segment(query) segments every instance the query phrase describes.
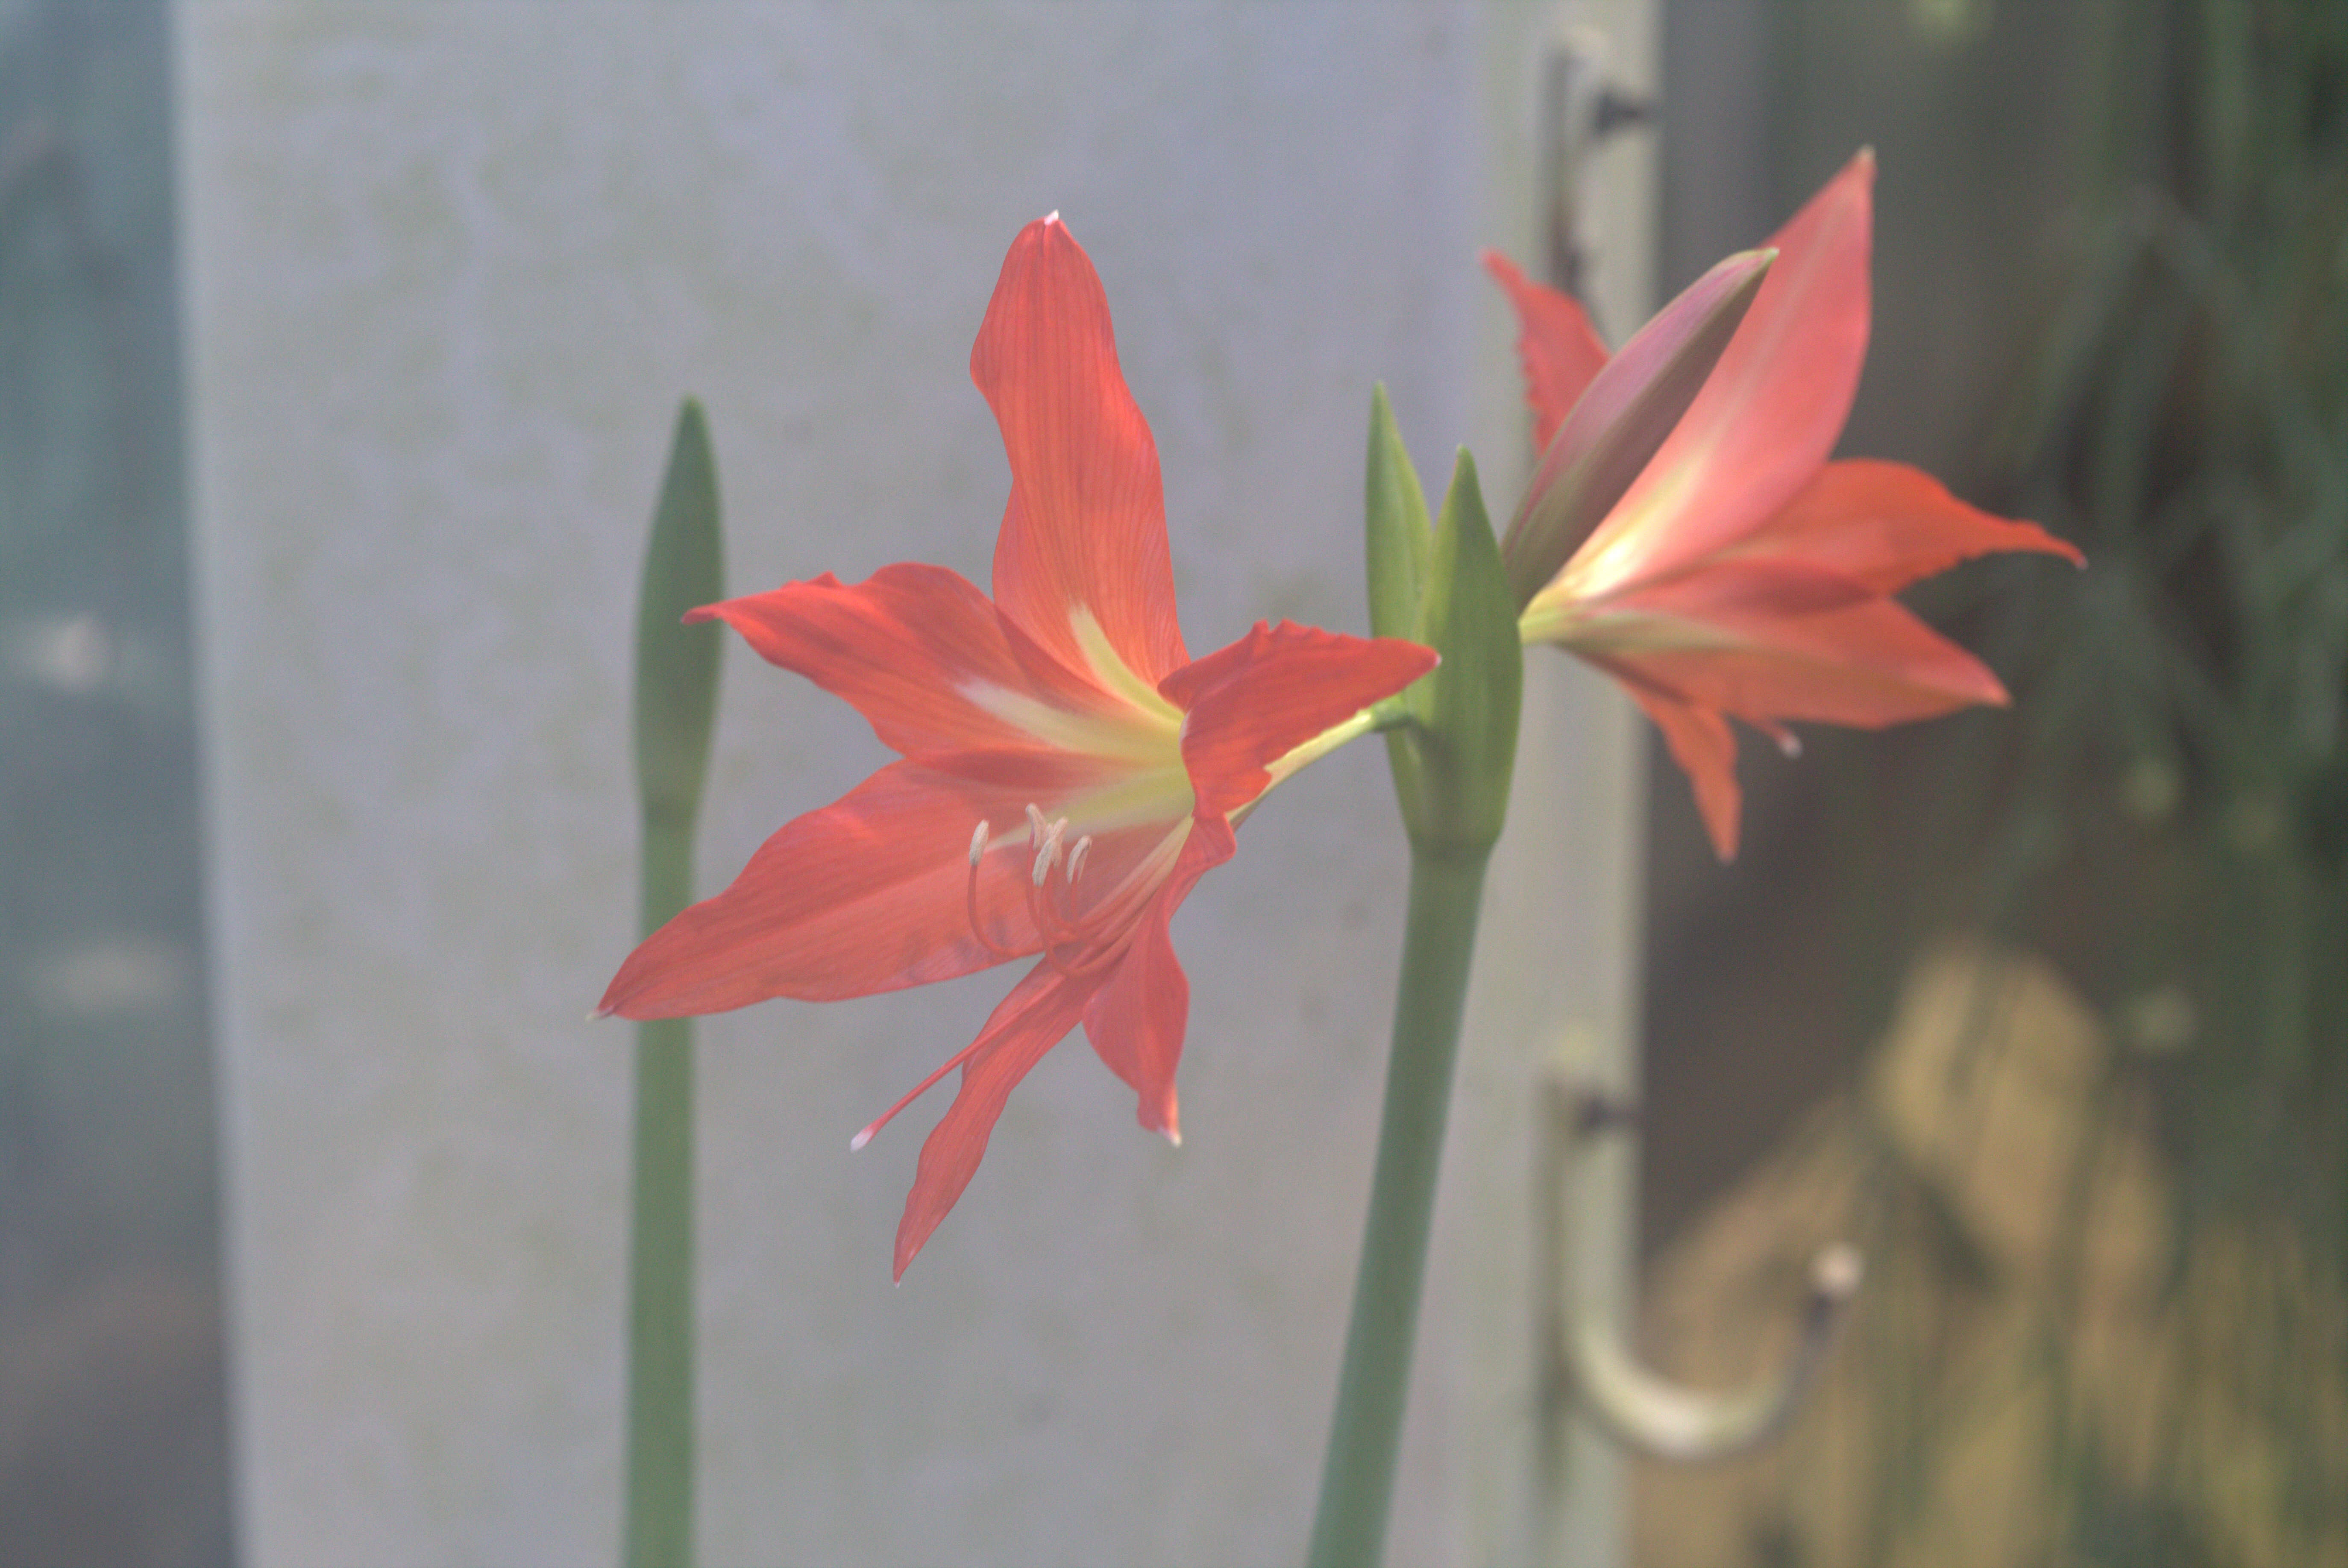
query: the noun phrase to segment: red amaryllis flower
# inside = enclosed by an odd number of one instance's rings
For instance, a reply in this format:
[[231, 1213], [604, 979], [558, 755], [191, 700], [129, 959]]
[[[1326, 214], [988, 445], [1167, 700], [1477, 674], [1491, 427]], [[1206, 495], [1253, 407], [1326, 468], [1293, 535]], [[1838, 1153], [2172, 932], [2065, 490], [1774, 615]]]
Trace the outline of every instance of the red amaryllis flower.
[[[1520, 623], [1524, 639], [1559, 644], [1613, 674], [1656, 723], [1692, 783], [1710, 838], [1723, 861], [1735, 854], [1740, 805], [1731, 716], [1794, 748], [1787, 721], [1815, 720], [1871, 728], [2008, 698], [1993, 674], [1889, 597], [1908, 583], [1979, 553], [2025, 549], [2080, 560], [2076, 550], [2030, 523], [2001, 520], [1959, 501], [1928, 474], [1902, 464], [1866, 459], [1828, 462], [1854, 397], [1869, 333], [1873, 157], [1863, 150], [1771, 241], [1778, 256], [1709, 377], [1651, 461], [1527, 605]], [[1485, 262], [1513, 300], [1538, 443], [1545, 449], [1608, 356], [1576, 302], [1527, 280], [1505, 258], [1488, 253]]]
[[1080, 1021], [1101, 1059], [1138, 1093], [1139, 1122], [1179, 1142], [1174, 1074], [1185, 1031], [1189, 985], [1168, 938], [1170, 916], [1203, 872], [1233, 854], [1235, 825], [1286, 774], [1370, 727], [1366, 708], [1428, 671], [1435, 654], [1407, 642], [1359, 639], [1281, 623], [1194, 662], [1178, 629], [1155, 443], [1119, 372], [1105, 294], [1088, 259], [1056, 215], [1028, 225], [1012, 245], [973, 353], [972, 374], [999, 421], [1014, 480], [994, 558], [994, 599], [944, 568], [900, 563], [851, 586], [828, 575], [692, 612], [732, 625], [767, 659], [849, 700], [902, 759], [772, 836], [724, 892], [685, 911], [639, 946], [612, 981], [599, 1011], [639, 1018], [724, 1011], [773, 997], [838, 999], [942, 980], [1017, 958], [1038, 957], [972, 1042], [856, 1137], [858, 1148], [914, 1097], [959, 1067], [960, 1092], [926, 1141], [894, 1244], [900, 1276], [972, 1179], [1010, 1089]]

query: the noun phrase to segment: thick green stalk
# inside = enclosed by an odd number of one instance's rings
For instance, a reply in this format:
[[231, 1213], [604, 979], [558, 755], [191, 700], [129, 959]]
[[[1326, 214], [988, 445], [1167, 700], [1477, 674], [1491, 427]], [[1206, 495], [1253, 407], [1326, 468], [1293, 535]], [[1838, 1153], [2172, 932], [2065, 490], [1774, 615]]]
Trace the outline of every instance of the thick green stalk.
[[1376, 1568], [1386, 1528], [1440, 1156], [1486, 866], [1505, 819], [1521, 702], [1522, 655], [1514, 602], [1469, 455], [1460, 451], [1440, 517], [1430, 531], [1422, 493], [1382, 389], [1374, 394], [1366, 485], [1367, 539], [1373, 628], [1382, 635], [1410, 636], [1439, 653], [1441, 664], [1396, 700], [1400, 722], [1382, 722], [1412, 858], [1406, 933], [1380, 1140], [1345, 1355], [1308, 1561], [1317, 1568]]
[[[624, 1563], [631, 1568], [681, 1568], [692, 1561], [694, 1419], [693, 1025], [687, 1018], [648, 1020], [638, 1024], [631, 1273]], [[644, 850], [643, 929], [654, 931], [691, 900], [692, 820], [659, 822], [647, 813]]]
[[1381, 1560], [1407, 1387], [1430, 1222], [1488, 847], [1447, 851], [1414, 850], [1405, 939], [1380, 1139], [1336, 1407], [1308, 1560], [1313, 1568], [1372, 1568]]

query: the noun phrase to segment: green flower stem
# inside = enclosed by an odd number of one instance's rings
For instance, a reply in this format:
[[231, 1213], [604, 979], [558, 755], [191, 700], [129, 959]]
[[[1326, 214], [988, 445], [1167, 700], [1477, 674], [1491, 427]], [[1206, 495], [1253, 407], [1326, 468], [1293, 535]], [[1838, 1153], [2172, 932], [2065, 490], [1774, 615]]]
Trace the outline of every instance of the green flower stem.
[[[688, 1018], [646, 1020], [637, 1026], [625, 1510], [623, 1562], [631, 1568], [682, 1568], [692, 1562], [694, 1433], [693, 1026]], [[691, 901], [693, 820], [662, 820], [647, 812], [643, 858], [643, 930], [653, 932]]]
[[1407, 1387], [1433, 1204], [1486, 866], [1505, 819], [1521, 702], [1522, 658], [1516, 607], [1469, 455], [1459, 452], [1440, 517], [1430, 529], [1422, 491], [1382, 388], [1374, 393], [1365, 495], [1372, 627], [1381, 635], [1411, 637], [1438, 652], [1439, 665], [1384, 708], [1400, 708], [1402, 724], [1374, 709], [1373, 724], [1384, 731], [1412, 860], [1405, 939], [1382, 1126], [1348, 1337], [1308, 1561], [1317, 1568], [1375, 1568], [1382, 1555]]
[[1406, 931], [1380, 1140], [1337, 1400], [1308, 1560], [1313, 1568], [1372, 1568], [1382, 1557], [1418, 1311], [1428, 1234], [1488, 847], [1468, 849], [1414, 848]]

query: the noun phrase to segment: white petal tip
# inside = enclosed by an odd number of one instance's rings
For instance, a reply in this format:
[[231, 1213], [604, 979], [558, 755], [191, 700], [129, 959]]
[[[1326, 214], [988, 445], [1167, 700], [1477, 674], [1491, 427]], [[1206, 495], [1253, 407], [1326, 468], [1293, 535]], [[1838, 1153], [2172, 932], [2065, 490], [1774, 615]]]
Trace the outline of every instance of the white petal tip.
[[1164, 1130], [1163, 1135], [1172, 1147], [1179, 1149], [1182, 1146], [1182, 1139], [1179, 1129], [1170, 1128]]
[[876, 1129], [869, 1126], [854, 1135], [850, 1140], [849, 1149], [851, 1153], [860, 1151], [869, 1144], [874, 1135]]
[[1056, 208], [1044, 218], [1043, 222], [1048, 225], [1059, 225], [1064, 226], [1060, 211]]

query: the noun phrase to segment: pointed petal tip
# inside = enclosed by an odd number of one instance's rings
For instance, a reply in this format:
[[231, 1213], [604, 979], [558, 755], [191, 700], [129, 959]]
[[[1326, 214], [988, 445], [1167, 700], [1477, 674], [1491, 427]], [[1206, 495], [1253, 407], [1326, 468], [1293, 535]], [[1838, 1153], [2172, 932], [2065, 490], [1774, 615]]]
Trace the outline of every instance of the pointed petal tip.
[[1046, 227], [1055, 226], [1065, 227], [1059, 210], [1056, 209], [1047, 213], [1042, 221]]
[[878, 1129], [878, 1124], [867, 1126], [852, 1136], [849, 1142], [849, 1149], [851, 1153], [858, 1152], [870, 1144]]

